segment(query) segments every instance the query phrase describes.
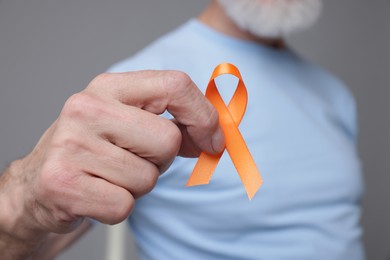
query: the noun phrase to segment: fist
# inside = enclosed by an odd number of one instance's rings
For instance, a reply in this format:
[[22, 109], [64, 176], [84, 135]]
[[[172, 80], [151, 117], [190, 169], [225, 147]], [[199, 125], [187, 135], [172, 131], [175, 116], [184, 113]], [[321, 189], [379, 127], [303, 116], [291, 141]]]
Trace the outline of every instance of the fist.
[[[222, 133], [219, 127], [217, 112], [185, 73], [174, 71], [141, 71], [137, 72], [98, 75], [82, 92], [73, 95], [66, 102], [58, 118], [44, 134], [37, 145], [29, 155], [15, 163], [11, 169], [11, 179], [18, 179], [17, 184], [22, 192], [17, 196], [18, 203], [24, 207], [20, 212], [29, 217], [29, 221], [34, 229], [50, 232], [62, 233], [72, 231], [84, 217], [90, 217], [104, 223], [113, 224], [120, 222], [129, 215], [134, 205], [134, 200], [152, 190], [160, 174], [168, 168], [176, 155], [197, 156], [202, 150], [211, 153], [217, 153], [223, 150], [224, 144]], [[160, 116], [166, 109], [174, 116], [172, 121]]]

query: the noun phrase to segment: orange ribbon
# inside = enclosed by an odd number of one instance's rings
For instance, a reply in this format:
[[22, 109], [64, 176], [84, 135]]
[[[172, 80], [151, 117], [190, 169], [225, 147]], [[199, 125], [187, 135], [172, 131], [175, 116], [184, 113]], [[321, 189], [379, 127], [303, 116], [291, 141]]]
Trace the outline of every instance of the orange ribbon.
[[[239, 71], [234, 65], [227, 63], [223, 63], [216, 67], [210, 79], [205, 95], [218, 111], [220, 122], [225, 138], [226, 148], [229, 154], [245, 188], [249, 199], [253, 198], [263, 181], [253, 159], [239, 130], [238, 126], [245, 112], [247, 103], [247, 91]], [[186, 186], [191, 186], [208, 184], [215, 169], [223, 153], [216, 155], [212, 155], [202, 152], [188, 181]], [[217, 88], [214, 79], [223, 74], [231, 74], [235, 76], [239, 79], [237, 87], [227, 107], [226, 106]]]

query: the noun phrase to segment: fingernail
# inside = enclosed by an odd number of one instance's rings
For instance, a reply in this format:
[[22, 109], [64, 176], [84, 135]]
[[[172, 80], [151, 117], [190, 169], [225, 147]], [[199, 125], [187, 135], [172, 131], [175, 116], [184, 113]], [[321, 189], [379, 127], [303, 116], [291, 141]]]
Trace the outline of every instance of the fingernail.
[[213, 135], [212, 138], [212, 149], [217, 153], [218, 153], [222, 152], [225, 147], [225, 141], [222, 129], [219, 126], [217, 130]]

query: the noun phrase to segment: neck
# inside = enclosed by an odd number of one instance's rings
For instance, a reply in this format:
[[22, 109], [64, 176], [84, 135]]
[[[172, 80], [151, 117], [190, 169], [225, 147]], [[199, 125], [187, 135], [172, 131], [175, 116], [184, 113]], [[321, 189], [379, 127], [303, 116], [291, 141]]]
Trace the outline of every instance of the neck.
[[203, 12], [198, 16], [198, 20], [213, 29], [227, 35], [240, 39], [251, 41], [273, 48], [278, 49], [282, 49], [286, 47], [284, 40], [280, 38], [274, 39], [265, 38], [254, 35], [249, 32], [238, 27], [225, 13], [225, 12], [216, 0], [213, 0]]

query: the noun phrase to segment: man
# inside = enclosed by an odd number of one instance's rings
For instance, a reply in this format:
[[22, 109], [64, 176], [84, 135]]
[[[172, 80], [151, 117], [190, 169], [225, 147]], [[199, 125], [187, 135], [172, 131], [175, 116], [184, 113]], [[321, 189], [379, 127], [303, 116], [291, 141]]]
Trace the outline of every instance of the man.
[[[184, 188], [196, 160], [177, 158], [167, 172], [159, 178], [156, 186], [147, 196], [137, 199], [135, 208], [129, 219], [137, 242], [141, 259], [362, 259], [361, 230], [359, 223], [362, 186], [360, 167], [355, 145], [356, 136], [355, 113], [353, 99], [342, 83], [324, 71], [306, 62], [287, 48], [283, 40], [285, 34], [309, 25], [317, 17], [321, 5], [318, 0], [275, 1], [233, 0], [213, 0], [201, 15], [150, 45], [137, 55], [112, 67], [111, 72], [145, 69], [171, 69], [185, 71], [203, 92], [214, 66], [222, 62], [234, 63], [240, 70], [249, 92], [248, 109], [240, 125], [240, 129], [263, 176], [264, 184], [253, 199], [249, 202], [229, 157], [225, 154], [220, 161], [209, 185]], [[77, 188], [73, 185], [77, 177], [63, 179], [54, 174], [54, 183], [66, 184], [59, 192], [70, 192], [64, 199], [45, 206], [58, 215], [44, 218], [52, 225], [46, 231], [65, 232], [69, 230], [69, 213], [76, 211], [69, 202], [79, 198]], [[147, 95], [124, 95], [133, 102], [128, 103], [157, 114], [169, 106], [157, 102], [151, 105], [138, 100], [150, 100]], [[118, 217], [111, 218], [89, 213], [89, 206], [76, 216], [90, 216], [106, 223], [114, 223], [124, 218], [133, 204], [124, 195], [123, 204], [128, 209], [119, 210]], [[109, 174], [113, 171], [104, 167], [108, 160], [96, 155], [96, 168], [88, 169], [92, 176], [97, 168], [102, 170], [98, 176], [115, 184], [119, 174]], [[136, 177], [120, 186], [133, 192], [136, 198], [149, 191], [155, 182], [155, 174], [151, 185], [140, 185]], [[144, 149], [140, 154], [136, 148], [134, 153], [158, 165], [161, 171], [165, 169], [176, 150], [169, 147], [168, 157], [156, 161]], [[82, 107], [91, 103], [100, 108], [104, 103], [83, 99], [75, 103], [77, 110], [66, 114], [69, 105], [65, 105], [65, 116], [77, 119]], [[193, 134], [198, 137], [198, 148], [216, 152], [221, 149], [221, 141], [211, 149], [212, 140], [200, 145], [201, 136]], [[83, 155], [85, 148], [72, 142], [64, 142], [72, 154]], [[112, 143], [129, 150], [129, 143], [115, 140], [111, 135], [102, 135]], [[191, 93], [179, 100], [190, 105], [198, 99]], [[96, 88], [92, 96], [100, 102], [107, 94]], [[219, 90], [226, 100], [231, 94], [231, 90], [220, 85]], [[169, 144], [152, 139], [150, 144], [156, 142], [155, 151]], [[120, 194], [103, 193], [98, 199], [110, 194], [110, 198], [122, 201]], [[191, 128], [187, 120], [170, 111], [178, 120]], [[155, 138], [166, 138], [165, 129], [159, 129]], [[110, 79], [102, 80], [108, 85], [114, 85], [123, 81]], [[78, 120], [94, 125], [97, 112], [94, 117]], [[69, 161], [60, 152], [56, 157], [60, 162]], [[34, 225], [26, 222], [21, 230], [30, 230]], [[141, 128], [151, 133], [158, 127], [150, 129], [146, 124]], [[101, 208], [108, 204], [91, 203], [92, 207]], [[217, 131], [215, 126], [208, 126], [208, 133]], [[31, 160], [24, 160], [24, 165], [34, 165]], [[60, 251], [46, 243], [47, 247], [54, 252]], [[137, 83], [138, 90], [143, 92], [143, 84]], [[128, 165], [132, 170], [146, 168]], [[104, 154], [104, 147], [99, 147], [99, 154]], [[194, 113], [202, 116], [206, 109]], [[113, 126], [106, 129], [116, 130], [117, 123]], [[72, 171], [72, 167], [67, 165], [66, 172]], [[223, 78], [224, 83], [229, 83], [230, 79]], [[90, 187], [97, 190], [94, 182]], [[118, 122], [124, 117], [115, 117]], [[146, 93], [153, 95], [147, 87]], [[111, 112], [102, 115], [116, 115]], [[159, 159], [165, 152], [160, 151]], [[77, 237], [77, 229], [72, 237]]]
[[[239, 127], [263, 177], [264, 183], [253, 199], [249, 201], [229, 156], [225, 152], [208, 186], [184, 187], [194, 167], [196, 160], [177, 158], [168, 171], [160, 177], [155, 188], [150, 194], [137, 200], [135, 209], [129, 220], [140, 254], [140, 259], [356, 259], [363, 259], [364, 255], [361, 243], [360, 202], [362, 191], [361, 169], [355, 146], [356, 136], [355, 108], [353, 99], [343, 84], [333, 76], [303, 59], [289, 49], [283, 40], [284, 35], [311, 25], [319, 15], [322, 3], [318, 0], [213, 0], [201, 15], [159, 39], [134, 56], [113, 66], [109, 71], [124, 71], [142, 69], [173, 69], [186, 72], [204, 92], [214, 67], [221, 62], [234, 63], [240, 70], [249, 93], [247, 110]], [[227, 103], [234, 90], [236, 81], [228, 77], [217, 78], [218, 88]]]

